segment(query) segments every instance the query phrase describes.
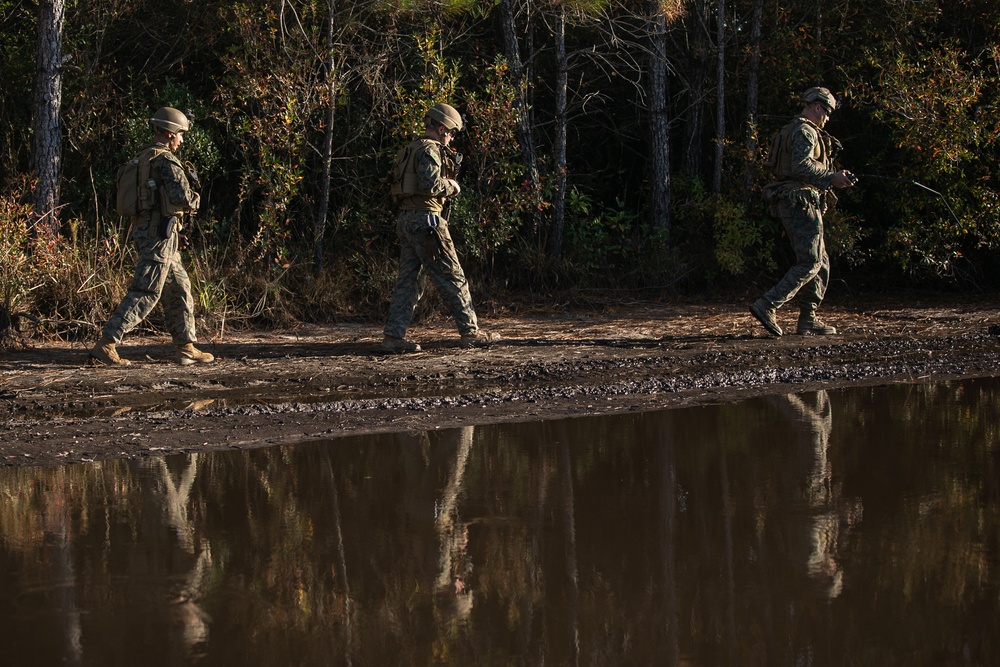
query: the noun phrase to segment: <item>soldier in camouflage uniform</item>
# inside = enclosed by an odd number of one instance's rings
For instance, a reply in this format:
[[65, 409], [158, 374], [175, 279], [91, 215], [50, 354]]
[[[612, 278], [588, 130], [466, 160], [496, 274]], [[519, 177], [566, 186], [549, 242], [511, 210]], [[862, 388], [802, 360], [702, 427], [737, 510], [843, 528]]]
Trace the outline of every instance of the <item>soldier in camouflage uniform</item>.
[[496, 341], [498, 336], [479, 329], [472, 303], [468, 284], [448, 229], [448, 199], [457, 196], [461, 190], [456, 178], [461, 156], [448, 146], [452, 139], [463, 126], [460, 114], [450, 105], [439, 103], [430, 108], [425, 115], [425, 134], [400, 151], [393, 170], [391, 192], [399, 207], [396, 228], [401, 247], [397, 283], [392, 296], [382, 347], [389, 352], [411, 352], [420, 350], [419, 345], [404, 339], [421, 295], [422, 273], [428, 274], [443, 297], [460, 333], [462, 347], [482, 346]]
[[92, 360], [108, 365], [130, 365], [129, 361], [120, 357], [116, 349], [126, 334], [132, 330], [147, 316], [162, 297], [165, 320], [175, 346], [177, 362], [183, 365], [213, 362], [213, 355], [199, 350], [194, 346], [196, 335], [190, 279], [182, 265], [178, 244], [184, 213], [199, 209], [200, 197], [190, 183], [197, 177], [173, 155], [183, 142], [183, 133], [190, 128], [190, 120], [177, 109], [165, 107], [158, 110], [150, 120], [155, 140], [141, 149], [137, 159], [149, 160], [149, 185], [155, 193], [151, 196], [152, 208], [140, 211], [132, 220], [132, 237], [138, 252], [138, 261], [133, 280], [127, 294], [103, 329], [103, 336], [89, 352]]
[[774, 180], [765, 186], [763, 193], [771, 214], [781, 220], [795, 252], [796, 262], [776, 285], [750, 307], [751, 314], [774, 336], [782, 336], [782, 331], [776, 320], [776, 310], [796, 296], [800, 311], [797, 327], [798, 335], [830, 335], [836, 333], [836, 328], [817, 319], [815, 313], [825, 294], [829, 280], [830, 265], [823, 238], [823, 214], [837, 202], [832, 188], [849, 188], [857, 181], [849, 171], [835, 169], [833, 162], [841, 144], [823, 129], [837, 105], [836, 99], [827, 88], [813, 87], [804, 92], [801, 99], [804, 105], [800, 115], [787, 124], [773, 139], [766, 167], [774, 173]]

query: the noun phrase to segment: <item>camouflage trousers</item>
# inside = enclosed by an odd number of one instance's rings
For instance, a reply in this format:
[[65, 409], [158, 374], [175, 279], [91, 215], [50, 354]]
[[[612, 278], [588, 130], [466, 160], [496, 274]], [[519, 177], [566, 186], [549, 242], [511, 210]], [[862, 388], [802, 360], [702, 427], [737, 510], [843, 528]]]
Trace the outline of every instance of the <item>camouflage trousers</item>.
[[778, 216], [781, 220], [794, 250], [796, 262], [776, 285], [762, 297], [775, 308], [779, 308], [794, 298], [802, 311], [814, 312], [823, 300], [829, 282], [830, 264], [823, 238], [823, 220], [820, 208], [816, 204], [799, 205], [781, 199], [776, 205]]
[[103, 329], [103, 335], [118, 343], [145, 319], [162, 298], [165, 322], [174, 344], [179, 345], [196, 341], [196, 333], [190, 280], [181, 262], [181, 257], [178, 247], [178, 233], [172, 233], [168, 239], [160, 238], [161, 224], [143, 224], [136, 222], [132, 234], [139, 257], [132, 282], [126, 295]]
[[403, 339], [422, 293], [422, 278], [424, 274], [429, 276], [442, 296], [461, 334], [473, 333], [478, 330], [477, 318], [473, 308], [467, 279], [459, 262], [446, 222], [437, 216], [423, 211], [401, 211], [397, 218], [397, 235], [401, 245], [397, 281], [392, 297], [387, 322], [384, 328], [385, 335]]

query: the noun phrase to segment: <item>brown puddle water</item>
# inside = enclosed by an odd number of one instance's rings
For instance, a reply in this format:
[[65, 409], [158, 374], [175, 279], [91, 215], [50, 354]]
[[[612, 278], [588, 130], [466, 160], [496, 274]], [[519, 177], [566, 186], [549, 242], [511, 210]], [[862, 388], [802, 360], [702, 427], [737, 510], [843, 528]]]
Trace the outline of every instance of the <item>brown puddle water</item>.
[[331, 440], [269, 449], [48, 468], [0, 469], [0, 665], [694, 665], [996, 665], [1000, 619], [1000, 379], [772, 396], [738, 403], [630, 415]]

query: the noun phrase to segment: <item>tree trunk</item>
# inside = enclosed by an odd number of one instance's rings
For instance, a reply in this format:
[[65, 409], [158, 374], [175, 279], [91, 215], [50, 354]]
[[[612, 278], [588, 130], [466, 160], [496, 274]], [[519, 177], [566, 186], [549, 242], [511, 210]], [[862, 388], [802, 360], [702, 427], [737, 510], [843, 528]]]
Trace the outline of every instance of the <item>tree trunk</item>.
[[324, 269], [324, 245], [326, 222], [329, 210], [331, 185], [330, 180], [331, 176], [337, 80], [334, 59], [334, 0], [329, 0], [328, 18], [326, 28], [327, 38], [326, 42], [327, 58], [324, 66], [327, 86], [328, 102], [322, 154], [322, 175], [314, 231], [314, 269], [317, 274]]
[[666, 26], [667, 20], [659, 0], [651, 0], [649, 6], [651, 14], [648, 29], [650, 37], [650, 56], [649, 79], [651, 156], [651, 226], [662, 231], [665, 243], [669, 243], [671, 194], [670, 187], [671, 174], [670, 167], [669, 125], [667, 97]]
[[694, 0], [691, 12], [693, 24], [689, 30], [691, 41], [688, 72], [688, 94], [689, 98], [685, 114], [686, 145], [684, 155], [684, 169], [693, 176], [702, 177], [702, 156], [705, 118], [706, 88], [709, 76], [709, 6], [708, 0]]
[[61, 133], [60, 114], [62, 90], [62, 37], [65, 14], [65, 0], [41, 0], [39, 4], [38, 33], [33, 118], [33, 139], [31, 168], [35, 181], [33, 196], [34, 220], [32, 232], [34, 236], [56, 236], [59, 231], [58, 210], [60, 194], [61, 154]]
[[[530, 110], [527, 97], [528, 89], [525, 67], [523, 63], [517, 35], [516, 14], [513, 0], [500, 0], [500, 11], [505, 55], [509, 64], [511, 82], [517, 91], [517, 124], [515, 135], [521, 150], [524, 172], [524, 180], [533, 196], [537, 194], [540, 184], [537, 153], [531, 129]], [[537, 217], [534, 213], [528, 226], [530, 235], [537, 236], [539, 230]]]
[[562, 257], [565, 220], [565, 205], [567, 182], [567, 109], [568, 63], [565, 39], [565, 21], [566, 13], [565, 4], [558, 5], [555, 23], [556, 57], [557, 64], [556, 87], [556, 129], [555, 144], [553, 149], [556, 179], [553, 206], [553, 217], [552, 234], [550, 238], [550, 253], [555, 260]]
[[726, 22], [726, 7], [725, 0], [718, 0], [717, 7], [716, 45], [717, 63], [716, 133], [715, 142], [715, 159], [712, 186], [712, 191], [716, 196], [721, 195], [722, 190], [723, 164], [726, 133], [725, 124], [725, 44]]
[[751, 20], [750, 55], [747, 71], [747, 88], [745, 142], [745, 156], [743, 168], [742, 188], [744, 195], [744, 202], [749, 208], [753, 194], [754, 166], [758, 149], [758, 137], [757, 114], [759, 102], [759, 80], [761, 57], [761, 43], [764, 0], [755, 0]]

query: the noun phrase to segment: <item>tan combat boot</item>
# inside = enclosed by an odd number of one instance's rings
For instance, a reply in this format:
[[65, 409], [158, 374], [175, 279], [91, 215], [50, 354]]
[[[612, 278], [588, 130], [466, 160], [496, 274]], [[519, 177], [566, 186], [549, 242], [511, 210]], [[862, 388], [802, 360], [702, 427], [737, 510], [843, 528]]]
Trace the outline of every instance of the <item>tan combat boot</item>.
[[491, 332], [484, 332], [482, 329], [461, 335], [460, 346], [464, 348], [485, 347], [500, 340], [499, 334]]
[[816, 318], [814, 313], [807, 311], [801, 311], [797, 326], [797, 333], [804, 336], [809, 335], [834, 335], [838, 332], [834, 326], [827, 324]]
[[212, 363], [215, 359], [212, 354], [198, 350], [191, 342], [177, 346], [177, 357], [179, 365], [186, 366], [201, 363]]
[[398, 337], [385, 335], [381, 344], [382, 349], [387, 352], [396, 353], [417, 352], [421, 351], [421, 347], [417, 344]]
[[783, 332], [776, 320], [776, 310], [768, 302], [763, 299], [758, 299], [755, 303], [750, 306], [750, 312], [764, 327], [768, 332], [777, 337], [781, 336]]
[[127, 366], [132, 365], [130, 361], [119, 356], [116, 349], [116, 345], [113, 339], [105, 336], [101, 338], [89, 352], [90, 359], [104, 365], [113, 366]]

